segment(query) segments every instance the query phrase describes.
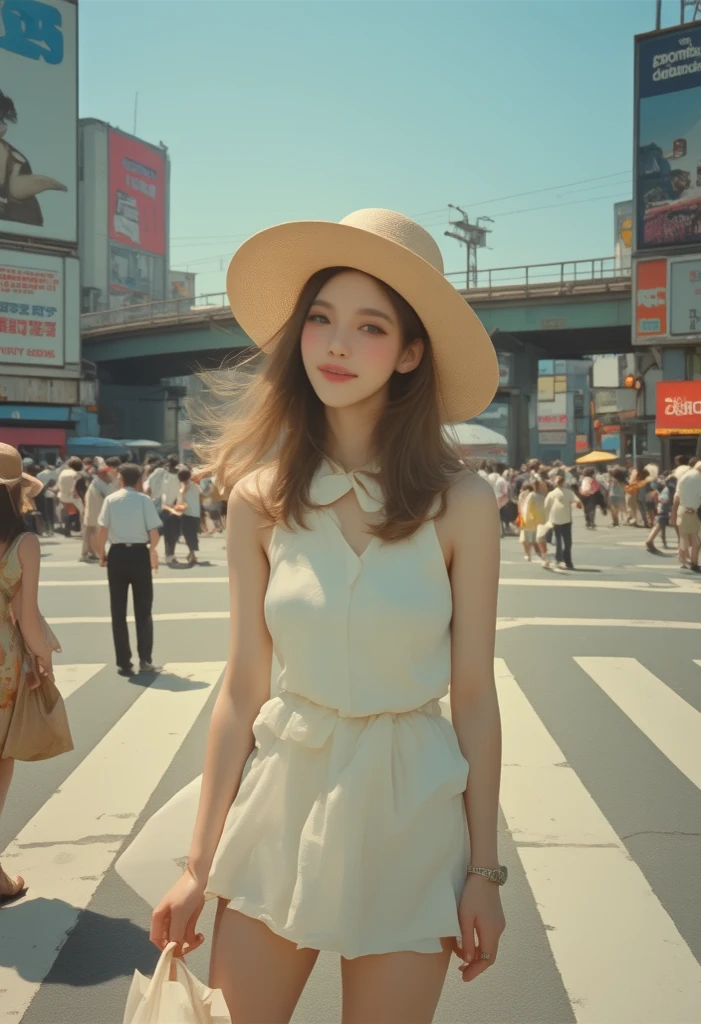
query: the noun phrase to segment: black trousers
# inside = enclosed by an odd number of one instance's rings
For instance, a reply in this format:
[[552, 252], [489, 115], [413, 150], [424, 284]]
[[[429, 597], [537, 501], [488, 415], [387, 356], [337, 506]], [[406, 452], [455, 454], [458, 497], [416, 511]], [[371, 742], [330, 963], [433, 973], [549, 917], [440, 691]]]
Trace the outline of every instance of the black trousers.
[[177, 542], [180, 535], [181, 522], [180, 517], [166, 511], [161, 511], [161, 518], [163, 525], [163, 533], [166, 557], [174, 555]]
[[572, 546], [572, 522], [559, 525], [554, 524], [553, 529], [554, 529], [556, 545], [556, 561], [565, 563], [567, 567], [572, 567], [572, 558], [571, 554]]
[[114, 646], [118, 667], [126, 668], [131, 665], [132, 658], [127, 621], [127, 607], [129, 587], [132, 587], [138, 654], [140, 661], [151, 662], [153, 643], [153, 622], [152, 618], [153, 586], [148, 545], [135, 545], [113, 544], [109, 549], [107, 564]]
[[182, 535], [191, 553], [196, 553], [199, 549], [199, 542], [200, 518], [187, 515], [183, 515], [181, 519], [181, 527]]

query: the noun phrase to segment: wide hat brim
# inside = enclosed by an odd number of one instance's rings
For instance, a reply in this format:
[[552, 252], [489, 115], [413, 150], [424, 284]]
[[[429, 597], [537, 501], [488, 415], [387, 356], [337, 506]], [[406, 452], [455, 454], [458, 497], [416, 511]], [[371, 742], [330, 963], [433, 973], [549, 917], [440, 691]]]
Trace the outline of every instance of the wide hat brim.
[[227, 294], [235, 319], [254, 343], [269, 353], [294, 309], [302, 289], [312, 274], [329, 267], [344, 266], [366, 273], [388, 284], [408, 302], [420, 318], [430, 338], [436, 369], [443, 422], [459, 423], [480, 414], [493, 400], [499, 381], [498, 361], [489, 334], [463, 297], [436, 268], [408, 248], [377, 233], [347, 224], [322, 221], [296, 221], [271, 227], [251, 237], [235, 252], [227, 272]]

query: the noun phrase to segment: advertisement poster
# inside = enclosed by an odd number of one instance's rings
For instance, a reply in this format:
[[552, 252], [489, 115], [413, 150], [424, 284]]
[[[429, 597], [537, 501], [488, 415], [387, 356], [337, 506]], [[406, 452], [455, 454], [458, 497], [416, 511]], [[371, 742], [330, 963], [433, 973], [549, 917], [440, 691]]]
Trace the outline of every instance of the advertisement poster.
[[669, 261], [670, 293], [669, 305], [670, 313], [670, 335], [678, 335], [701, 334], [701, 259]]
[[567, 392], [557, 392], [550, 401], [539, 400], [537, 406], [537, 426], [539, 433], [566, 430], [568, 425], [567, 404]]
[[691, 23], [669, 31], [636, 39], [637, 148], [634, 181], [637, 216], [636, 247], [638, 251], [660, 247], [698, 244], [701, 240], [701, 25]]
[[31, 366], [62, 366], [64, 362], [64, 283], [63, 262], [61, 258], [6, 251], [0, 254], [0, 362]]
[[[183, 299], [194, 300], [196, 295], [196, 286], [195, 284], [196, 276], [194, 272], [190, 272], [171, 270], [169, 271], [170, 299]], [[501, 379], [501, 361], [500, 363], [500, 381]]]
[[666, 258], [639, 262], [636, 269], [636, 284], [634, 302], [635, 319], [634, 324], [635, 340], [652, 338], [667, 335], [667, 263]]
[[130, 136], [110, 129], [109, 138], [109, 187], [108, 196], [109, 238], [121, 245], [160, 256], [165, 256], [166, 234], [166, 163], [164, 153]]
[[683, 435], [701, 435], [701, 380], [690, 381], [659, 381], [656, 386], [656, 434], [660, 436]]
[[0, 234], [26, 236], [76, 245], [77, 240], [77, 7], [70, 0], [0, 0]]
[[163, 293], [164, 260], [144, 252], [110, 243], [109, 253], [110, 263], [110, 308], [116, 308], [128, 305], [136, 305], [162, 299]]

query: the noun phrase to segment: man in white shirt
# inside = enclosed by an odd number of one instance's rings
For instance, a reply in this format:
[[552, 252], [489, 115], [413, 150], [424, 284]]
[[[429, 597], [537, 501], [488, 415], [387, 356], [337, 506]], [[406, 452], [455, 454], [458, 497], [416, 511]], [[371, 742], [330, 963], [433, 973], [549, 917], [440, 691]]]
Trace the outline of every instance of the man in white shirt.
[[699, 572], [699, 550], [701, 546], [701, 521], [699, 517], [699, 508], [701, 508], [701, 459], [692, 466], [678, 479], [670, 521], [671, 525], [678, 527], [680, 541], [679, 546], [679, 557], [682, 568], [688, 567], [695, 572]]
[[[133, 676], [132, 657], [127, 622], [128, 587], [132, 587], [140, 672], [152, 672], [153, 625], [152, 614], [153, 594], [152, 571], [158, 568], [157, 546], [160, 538], [160, 518], [151, 499], [135, 489], [141, 480], [141, 467], [131, 464], [124, 464], [119, 467], [121, 489], [105, 498], [98, 520], [99, 528], [97, 546], [101, 566], [107, 566], [111, 609], [113, 637], [119, 675]], [[108, 539], [110, 543], [109, 553], [105, 558], [105, 545]]]
[[554, 479], [555, 488], [545, 496], [545, 512], [548, 522], [552, 524], [556, 541], [556, 560], [558, 564], [564, 563], [567, 569], [573, 569], [571, 550], [572, 550], [572, 506], [582, 507], [576, 495], [566, 484], [564, 473], [560, 471]]

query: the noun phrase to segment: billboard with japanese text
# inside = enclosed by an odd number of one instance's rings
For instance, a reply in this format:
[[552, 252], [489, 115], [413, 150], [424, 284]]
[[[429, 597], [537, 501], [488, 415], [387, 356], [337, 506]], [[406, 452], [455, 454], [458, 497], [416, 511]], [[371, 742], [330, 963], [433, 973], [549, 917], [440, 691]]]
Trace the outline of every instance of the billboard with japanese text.
[[[0, 363], [30, 366], [61, 367], [65, 361], [66, 298], [65, 262], [61, 257], [40, 255], [15, 251], [2, 251], [0, 255]], [[68, 298], [78, 304], [77, 279], [75, 295]]]
[[689, 435], [701, 435], [701, 380], [691, 380], [689, 381], [659, 381], [656, 386], [656, 432], [658, 436]]
[[635, 249], [639, 252], [664, 247], [675, 247], [701, 244], [701, 25], [694, 23], [636, 38], [636, 140], [634, 182], [636, 217]]
[[70, 0], [0, 0], [0, 235], [55, 241], [72, 247], [77, 244], [78, 197], [77, 192], [77, 6]]
[[108, 196], [108, 238], [125, 248], [137, 250], [157, 256], [166, 256], [166, 162], [165, 151], [149, 145], [133, 137], [110, 129], [108, 148], [109, 179]]

